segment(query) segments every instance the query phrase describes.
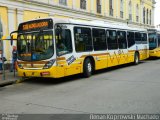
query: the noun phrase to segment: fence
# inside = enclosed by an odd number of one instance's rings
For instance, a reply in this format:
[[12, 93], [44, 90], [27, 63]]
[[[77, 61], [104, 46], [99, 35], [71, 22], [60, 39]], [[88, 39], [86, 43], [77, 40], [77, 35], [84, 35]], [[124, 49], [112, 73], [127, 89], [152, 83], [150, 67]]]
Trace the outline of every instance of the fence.
[[[0, 63], [2, 66], [2, 70], [0, 70], [0, 72], [1, 76], [0, 76], [2, 79], [3, 80], [7, 79], [8, 76], [12, 77], [11, 76], [11, 74], [13, 78], [14, 77], [16, 76], [15, 63], [13, 64], [15, 65], [12, 65], [12, 61], [10, 60], [6, 60], [8, 59], [4, 60], [5, 56], [4, 58], [4, 52], [3, 41], [5, 41], [0, 39], [0, 58], [2, 58], [2, 61], [1, 59]], [[12, 70], [13, 74], [10, 73]]]
[[[0, 71], [1, 76], [0, 74], [1, 79], [0, 77], [0, 79], [4, 80], [9, 79], [15, 77], [16, 77], [17, 71], [16, 73], [16, 69], [15, 65], [16, 67], [16, 62], [12, 67], [12, 61], [6, 61], [2, 63], [3, 68], [2, 66], [3, 69]], [[12, 68], [13, 66], [13, 70]]]

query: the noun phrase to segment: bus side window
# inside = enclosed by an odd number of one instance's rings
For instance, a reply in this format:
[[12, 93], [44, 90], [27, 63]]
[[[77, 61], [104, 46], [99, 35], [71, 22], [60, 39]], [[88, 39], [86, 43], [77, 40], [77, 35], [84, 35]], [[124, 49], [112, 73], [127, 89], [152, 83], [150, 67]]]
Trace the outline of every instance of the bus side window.
[[147, 34], [145, 33], [141, 33], [141, 38], [142, 44], [147, 44]]
[[107, 30], [107, 36], [108, 48], [109, 50], [118, 49], [117, 36], [117, 34], [115, 30]]
[[126, 34], [126, 32], [124, 31], [117, 31], [117, 35], [118, 41], [119, 49], [126, 49], [127, 47]]
[[127, 32], [127, 36], [128, 44], [128, 48], [134, 45], [135, 43], [135, 36], [134, 32]]
[[59, 36], [57, 35], [56, 45], [57, 49], [57, 51], [58, 55], [62, 55], [66, 54], [71, 53], [73, 49], [72, 50], [72, 46], [71, 31], [68, 29], [64, 29], [62, 34]]
[[106, 37], [105, 30], [103, 29], [99, 29], [93, 28], [92, 31], [93, 39], [94, 49], [95, 51], [102, 50], [106, 50], [107, 48]]
[[135, 40], [136, 44], [141, 44], [141, 33], [137, 32], [135, 32]]
[[93, 47], [92, 46], [91, 31], [91, 29], [90, 28], [80, 27], [74, 27], [74, 31], [75, 43], [75, 47], [77, 48], [75, 48], [77, 52], [81, 52], [92, 51]]

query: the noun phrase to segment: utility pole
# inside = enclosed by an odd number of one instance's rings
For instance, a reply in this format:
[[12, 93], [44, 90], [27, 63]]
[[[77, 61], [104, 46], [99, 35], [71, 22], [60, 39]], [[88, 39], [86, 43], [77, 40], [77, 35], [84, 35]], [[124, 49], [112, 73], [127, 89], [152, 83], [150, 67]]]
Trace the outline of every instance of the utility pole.
[[2, 75], [3, 80], [5, 80], [5, 71], [4, 58], [3, 60], [4, 56], [4, 45], [2, 44], [4, 44], [2, 39], [1, 38], [2, 51], [2, 56], [1, 54], [2, 58], [2, 66], [3, 70]]
[[0, 18], [0, 37], [1, 47], [1, 51], [2, 65], [2, 69], [3, 67], [2, 74], [2, 80], [5, 80], [5, 70], [4, 66], [5, 68], [4, 63], [4, 59], [3, 61], [4, 55], [4, 49], [3, 45], [4, 47], [3, 43], [4, 44], [2, 39], [3, 33], [3, 27], [1, 21], [1, 15]]

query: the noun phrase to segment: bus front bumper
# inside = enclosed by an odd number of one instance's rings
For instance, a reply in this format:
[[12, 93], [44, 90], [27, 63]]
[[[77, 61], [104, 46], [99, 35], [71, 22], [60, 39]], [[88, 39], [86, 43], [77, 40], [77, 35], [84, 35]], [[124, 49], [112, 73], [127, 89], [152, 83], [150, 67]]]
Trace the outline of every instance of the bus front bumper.
[[48, 69], [44, 70], [46, 69], [38, 70], [30, 70], [22, 69], [18, 69], [18, 76], [23, 77], [42, 77], [53, 78], [57, 78], [55, 72], [52, 71], [57, 71], [55, 70], [51, 69], [53, 70]]

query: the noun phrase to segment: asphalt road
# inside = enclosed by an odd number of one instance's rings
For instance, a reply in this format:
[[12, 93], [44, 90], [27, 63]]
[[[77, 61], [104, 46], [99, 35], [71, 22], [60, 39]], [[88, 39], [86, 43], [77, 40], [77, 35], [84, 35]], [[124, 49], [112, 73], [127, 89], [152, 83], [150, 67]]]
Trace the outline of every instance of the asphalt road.
[[61, 79], [36, 79], [28, 80], [22, 83], [0, 88], [0, 113], [36, 113], [61, 113], [76, 113], [80, 114], [95, 113], [128, 113], [126, 114], [135, 113], [160, 113], [160, 59], [154, 59], [145, 61], [136, 66], [132, 65], [124, 65], [120, 67], [116, 67], [99, 71], [96, 71], [96, 74], [89, 78], [81, 78], [81, 75], [78, 75]]

